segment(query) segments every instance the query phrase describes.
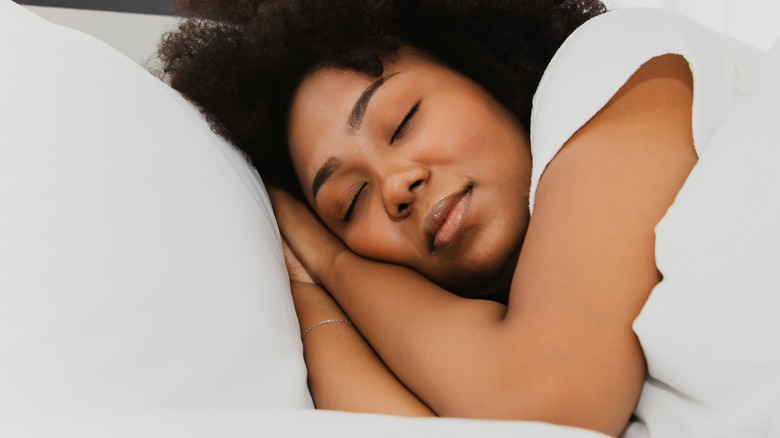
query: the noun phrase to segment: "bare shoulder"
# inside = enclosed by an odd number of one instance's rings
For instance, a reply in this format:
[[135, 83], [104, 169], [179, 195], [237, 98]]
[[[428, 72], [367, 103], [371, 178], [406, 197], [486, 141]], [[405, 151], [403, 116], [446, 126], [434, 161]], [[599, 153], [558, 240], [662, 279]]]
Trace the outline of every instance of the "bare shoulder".
[[607, 105], [572, 137], [548, 166], [538, 188], [535, 208], [513, 283], [510, 301], [511, 323], [530, 333], [544, 333], [541, 355], [550, 354], [551, 371], [566, 383], [557, 398], [576, 400], [580, 407], [572, 407], [572, 412], [578, 412], [585, 426], [616, 433], [628, 419], [637, 400], [645, 372], [644, 357], [631, 325], [660, 277], [655, 264], [654, 227], [666, 212], [696, 161], [691, 131], [692, 79], [687, 62], [678, 55], [666, 55], [650, 60], [634, 73]]
[[[552, 224], [550, 215], [563, 219], [558, 213], [566, 213], [570, 207], [582, 209], [576, 221], [587, 227], [592, 227], [598, 224], [655, 226], [670, 205], [697, 159], [693, 148], [692, 121], [693, 84], [688, 64], [680, 55], [666, 55], [650, 60], [640, 68], [602, 109], [567, 142], [548, 167], [539, 185], [535, 215], [546, 219], [536, 221], [538, 226]], [[592, 214], [596, 222], [589, 221]]]
[[[622, 272], [637, 273], [633, 266], [643, 266], [648, 281], [654, 285], [658, 281], [654, 258], [654, 227], [665, 213], [697, 160], [693, 146], [691, 122], [692, 100], [692, 78], [686, 61], [678, 55], [667, 55], [651, 59], [639, 69], [601, 110], [568, 141], [550, 164], [540, 182], [534, 211], [519, 268], [524, 269], [523, 263], [538, 263], [536, 255], [557, 254], [555, 265], [564, 265], [570, 260], [603, 278], [601, 282], [620, 276]], [[523, 283], [530, 277], [546, 284], [548, 275], [541, 271], [517, 278]], [[518, 294], [522, 300], [533, 299], [533, 287], [530, 292]], [[608, 259], [617, 264], [604, 266]]]

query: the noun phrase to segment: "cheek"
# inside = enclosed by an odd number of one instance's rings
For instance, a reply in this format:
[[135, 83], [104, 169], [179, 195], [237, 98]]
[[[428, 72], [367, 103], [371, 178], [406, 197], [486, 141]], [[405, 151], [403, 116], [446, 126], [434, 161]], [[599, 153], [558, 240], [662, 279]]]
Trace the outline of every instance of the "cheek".
[[356, 254], [369, 258], [382, 261], [401, 264], [408, 264], [410, 260], [410, 253], [411, 243], [403, 240], [404, 234], [400, 232], [396, 223], [379, 218], [369, 216], [362, 219], [358, 222], [352, 224], [350, 229], [343, 235], [342, 240]]
[[355, 253], [361, 256], [368, 258], [385, 262], [404, 264], [408, 262], [403, 255], [401, 248], [395, 241], [387, 238], [386, 234], [374, 232], [375, 231], [365, 232], [361, 232], [357, 231], [352, 233], [344, 239], [345, 244]]
[[[439, 153], [461, 162], [475, 164], [489, 162], [494, 159], [504, 160], [494, 154], [489, 154], [485, 151], [494, 151], [509, 140], [510, 135], [509, 131], [514, 126], [508, 126], [498, 121], [496, 116], [485, 101], [475, 98], [459, 100], [443, 107], [452, 109], [448, 111], [441, 111], [431, 117], [431, 125], [435, 130], [430, 141], [437, 146]], [[468, 107], [468, 111], [462, 110]]]

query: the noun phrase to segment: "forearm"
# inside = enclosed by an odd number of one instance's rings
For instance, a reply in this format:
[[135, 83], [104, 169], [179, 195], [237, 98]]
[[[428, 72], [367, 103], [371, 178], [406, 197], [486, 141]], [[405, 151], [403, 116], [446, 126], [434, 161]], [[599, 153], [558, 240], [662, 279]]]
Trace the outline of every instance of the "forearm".
[[[327, 288], [340, 305], [352, 318], [357, 327], [396, 376], [439, 415], [458, 416], [480, 416], [482, 410], [489, 412], [491, 417], [517, 417], [511, 406], [502, 402], [501, 392], [517, 400], [510, 388], [523, 384], [506, 385], [507, 381], [526, 375], [507, 353], [510, 349], [523, 349], [522, 341], [507, 342], [504, 306], [493, 302], [464, 299], [451, 294], [410, 269], [395, 265], [371, 261], [356, 255], [347, 249], [342, 242], [326, 231], [306, 207], [286, 192], [271, 190], [278, 221], [284, 234], [313, 279]], [[317, 323], [316, 318], [303, 317], [306, 323]], [[505, 412], [497, 412], [495, 405], [500, 405]], [[522, 362], [528, 363], [527, 355], [522, 355]], [[331, 319], [331, 315], [321, 315], [321, 319]], [[521, 394], [529, 393], [525, 387]]]
[[[429, 416], [434, 414], [392, 374], [354, 327], [340, 322], [335, 322], [316, 327], [307, 333], [303, 340], [305, 361], [308, 369], [310, 389], [317, 408], [361, 412], [368, 412], [412, 416]], [[324, 290], [313, 284], [293, 282], [292, 287], [296, 309], [302, 332], [320, 321], [331, 320], [346, 320], [347, 316]]]
[[[519, 262], [512, 283], [512, 298], [508, 308], [495, 302], [466, 299], [453, 295], [412, 270], [401, 266], [373, 261], [354, 254], [323, 228], [305, 207], [285, 194], [277, 194], [274, 198], [280, 223], [293, 248], [314, 280], [328, 289], [392, 372], [437, 414], [447, 416], [536, 420], [590, 428], [618, 434], [630, 414], [640, 387], [643, 370], [643, 358], [628, 318], [608, 318], [614, 305], [584, 293], [561, 293], [566, 290], [582, 291], [584, 282], [576, 281], [551, 285], [529, 282], [539, 272], [546, 272], [550, 267]], [[566, 278], [569, 267], [562, 272], [557, 271], [552, 279]], [[551, 260], [540, 256], [532, 260]]]
[[[622, 388], [621, 370], [614, 368], [612, 351], [593, 347], [587, 340], [633, 336], [630, 331], [607, 333], [598, 325], [589, 325], [570, 320], [565, 311], [554, 314], [540, 314], [515, 307], [511, 309], [491, 301], [467, 299], [448, 293], [415, 272], [404, 267], [367, 260], [346, 252], [332, 273], [325, 276], [324, 283], [334, 288], [334, 296], [346, 311], [354, 315], [354, 322], [394, 373], [437, 413], [446, 416], [535, 420], [604, 430], [593, 411], [611, 406], [611, 392]], [[608, 377], [596, 376], [589, 371], [594, 363], [602, 367]]]
[[[353, 321], [392, 370], [440, 415], [476, 415], [475, 405], [494, 406], [502, 392], [496, 387], [524, 374], [517, 368], [520, 363], [510, 360], [513, 345], [507, 345], [504, 323], [506, 306], [491, 301], [467, 299], [451, 294], [410, 269], [391, 264], [376, 262], [346, 252], [338, 256], [340, 260], [331, 272], [324, 274], [322, 280], [342, 307], [353, 317]], [[482, 396], [486, 399], [484, 404], [478, 401]], [[500, 412], [493, 411], [494, 415], [501, 416]]]

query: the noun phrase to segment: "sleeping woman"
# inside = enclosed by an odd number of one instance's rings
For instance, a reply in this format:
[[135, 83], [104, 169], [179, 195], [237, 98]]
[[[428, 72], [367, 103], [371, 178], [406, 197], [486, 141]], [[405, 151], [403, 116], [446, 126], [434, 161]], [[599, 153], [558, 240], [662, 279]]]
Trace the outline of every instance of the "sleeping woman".
[[[631, 326], [662, 276], [656, 264], [656, 228], [697, 162], [698, 139], [706, 137], [717, 109], [694, 114], [693, 74], [700, 65], [693, 50], [733, 50], [728, 47], [703, 48], [700, 28], [628, 11], [608, 12], [598, 0], [456, 1], [279, 0], [234, 2], [183, 1], [178, 7], [191, 17], [166, 38], [159, 52], [170, 84], [202, 108], [216, 130], [246, 152], [269, 186], [283, 237], [293, 296], [299, 318], [311, 391], [318, 408], [411, 415], [537, 420], [592, 429], [616, 436], [625, 430], [636, 407], [646, 374], [645, 355]], [[718, 77], [705, 72], [700, 96], [729, 92]]]

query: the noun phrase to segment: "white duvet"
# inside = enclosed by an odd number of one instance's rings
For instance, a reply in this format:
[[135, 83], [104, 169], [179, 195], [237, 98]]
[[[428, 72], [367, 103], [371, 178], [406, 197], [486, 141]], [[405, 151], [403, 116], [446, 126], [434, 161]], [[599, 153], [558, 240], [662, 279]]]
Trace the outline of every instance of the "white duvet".
[[644, 388], [637, 412], [642, 421], [634, 425], [627, 435], [631, 437], [780, 437], [780, 46], [780, 45], [778, 42], [742, 86], [725, 119], [716, 130], [707, 148], [667, 214], [657, 228], [657, 261], [664, 278], [652, 293], [634, 326], [646, 355], [650, 377]]
[[532, 193], [544, 170], [569, 137], [597, 113], [634, 71], [651, 58], [669, 53], [681, 54], [688, 61], [694, 79], [693, 138], [699, 160], [656, 232], [656, 261], [664, 279], [653, 291], [633, 326], [647, 358], [649, 376], [636, 410], [638, 420], [627, 430], [627, 437], [763, 437], [780, 432], [780, 238], [780, 45], [767, 54], [740, 44], [681, 17], [655, 9], [625, 9], [594, 18], [575, 31], [554, 56], [535, 95], [531, 129], [533, 156]]
[[15, 420], [0, 423], [0, 436], [37, 438], [58, 437], [99, 438], [134, 438], [138, 437], [157, 438], [185, 437], [190, 438], [295, 438], [299, 437], [334, 438], [354, 437], [359, 438], [407, 438], [430, 437], [465, 438], [483, 437], [502, 438], [530, 437], [537, 438], [600, 438], [605, 436], [594, 432], [535, 422], [470, 420], [437, 418], [417, 419], [380, 415], [308, 410], [218, 411], [210, 410], [184, 411], [107, 412], [57, 416], [33, 421]]

